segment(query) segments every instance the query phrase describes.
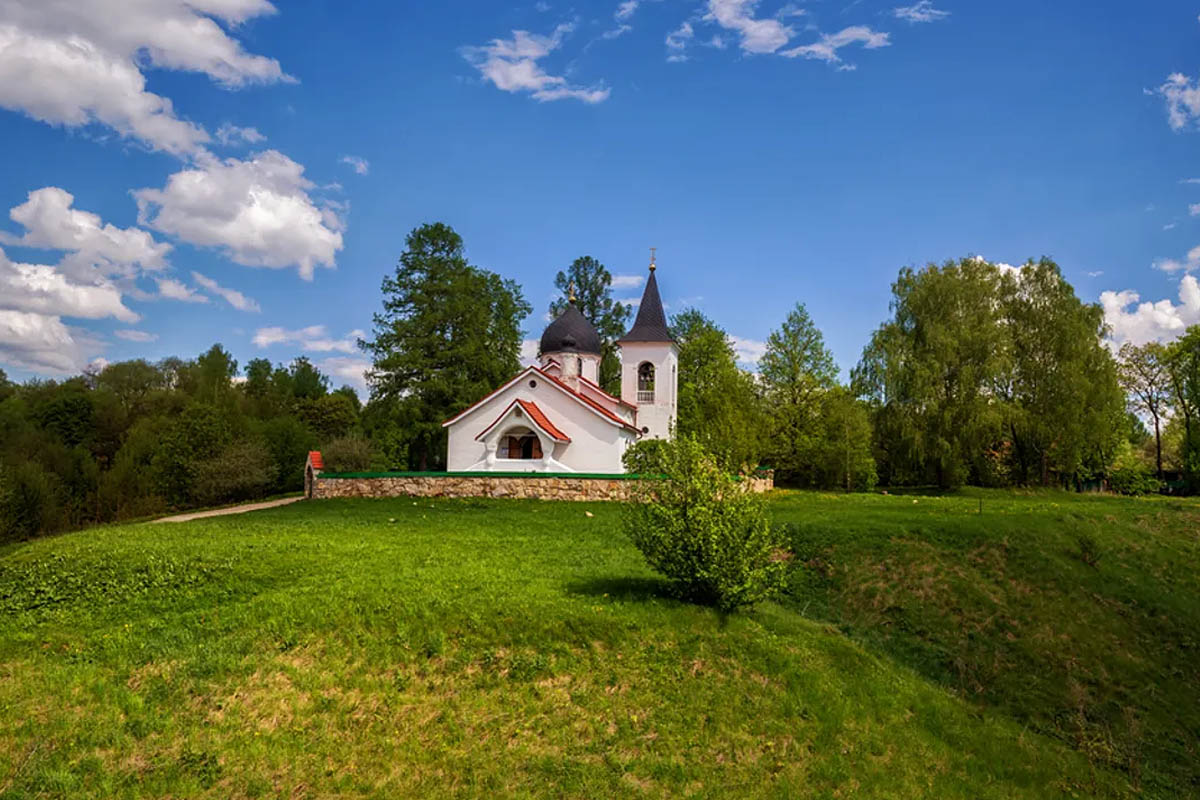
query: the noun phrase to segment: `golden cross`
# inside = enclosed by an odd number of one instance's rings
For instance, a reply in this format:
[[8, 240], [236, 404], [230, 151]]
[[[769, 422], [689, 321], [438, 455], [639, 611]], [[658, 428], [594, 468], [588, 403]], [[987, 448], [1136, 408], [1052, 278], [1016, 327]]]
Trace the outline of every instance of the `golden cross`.
[[650, 250], [651, 252], [650, 269], [654, 270], [656, 266], [656, 247], [651, 247]]

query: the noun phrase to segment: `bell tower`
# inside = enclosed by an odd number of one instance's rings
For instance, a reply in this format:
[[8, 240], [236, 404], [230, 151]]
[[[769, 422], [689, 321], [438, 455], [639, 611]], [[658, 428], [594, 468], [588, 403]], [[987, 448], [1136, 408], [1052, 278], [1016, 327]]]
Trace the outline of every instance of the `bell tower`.
[[622, 368], [621, 395], [622, 399], [637, 406], [637, 424], [643, 433], [643, 438], [670, 439], [674, 433], [677, 411], [678, 348], [668, 329], [656, 278], [656, 250], [652, 247], [649, 273], [641, 303], [633, 326], [617, 343], [620, 349]]

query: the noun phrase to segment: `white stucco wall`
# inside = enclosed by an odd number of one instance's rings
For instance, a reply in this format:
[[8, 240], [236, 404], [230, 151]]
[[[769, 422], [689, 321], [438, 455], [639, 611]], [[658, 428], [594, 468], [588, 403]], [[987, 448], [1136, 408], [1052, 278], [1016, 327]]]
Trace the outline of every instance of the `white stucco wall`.
[[[648, 432], [643, 438], [670, 438], [674, 429], [677, 412], [678, 352], [675, 343], [639, 342], [629, 342], [620, 345], [622, 368], [622, 399], [637, 404], [637, 425], [641, 428], [649, 428]], [[642, 362], [650, 362], [656, 371], [654, 403], [642, 403], [637, 401], [638, 367]]]
[[[621, 458], [626, 448], [637, 439], [634, 433], [603, 418], [545, 378], [528, 370], [512, 385], [473, 409], [449, 427], [448, 470], [452, 472], [487, 468], [480, 465], [487, 457], [485, 444], [475, 439], [517, 398], [536, 403], [550, 421], [571, 439], [571, 443], [554, 443], [552, 458], [568, 471], [595, 473], [624, 473]], [[493, 469], [499, 471], [554, 471], [540, 460], [514, 460], [497, 458]], [[524, 418], [519, 425], [530, 427], [528, 420]], [[501, 427], [519, 424], [510, 420]]]

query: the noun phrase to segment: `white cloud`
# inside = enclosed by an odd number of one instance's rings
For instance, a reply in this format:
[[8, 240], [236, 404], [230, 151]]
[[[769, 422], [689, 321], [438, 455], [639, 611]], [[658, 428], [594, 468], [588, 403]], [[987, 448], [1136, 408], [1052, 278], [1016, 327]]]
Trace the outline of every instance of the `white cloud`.
[[268, 150], [245, 160], [232, 158], [221, 160], [204, 154], [195, 165], [170, 175], [164, 189], [143, 189], [133, 192], [138, 202], [140, 223], [173, 235], [192, 244], [219, 248], [232, 260], [242, 265], [281, 268], [296, 266], [304, 279], [312, 279], [315, 266], [334, 267], [336, 253], [343, 247], [342, 222], [333, 207], [318, 207], [307, 192], [314, 185], [303, 176], [304, 168], [278, 151]]
[[1177, 131], [1184, 129], [1188, 124], [1200, 117], [1200, 84], [1181, 73], [1172, 73], [1163, 84], [1151, 93], [1160, 95], [1166, 100], [1168, 119], [1171, 128]]
[[169, 99], [147, 91], [143, 68], [150, 67], [203, 73], [224, 87], [289, 80], [275, 60], [245, 52], [217, 21], [232, 27], [254, 17], [274, 13], [274, 7], [265, 0], [89, 0], [1, 0], [0, 9], [0, 105], [51, 124], [78, 128], [95, 122], [155, 149], [179, 155], [198, 153], [211, 138], [202, 127], [178, 117]]
[[183, 302], [196, 303], [206, 303], [210, 300], [196, 290], [175, 279], [165, 278], [156, 280], [160, 296], [164, 298]]
[[665, 43], [668, 49], [668, 61], [677, 62], [686, 61], [687, 57], [684, 52], [694, 36], [693, 26], [688, 21], [684, 21], [679, 28], [669, 33], [665, 39]]
[[645, 280], [645, 276], [640, 274], [618, 274], [612, 276], [612, 281], [611, 286], [615, 289], [631, 289], [641, 287]]
[[572, 24], [560, 24], [549, 37], [514, 29], [512, 39], [493, 39], [488, 45], [462, 48], [462, 55], [480, 72], [481, 76], [502, 91], [513, 93], [528, 92], [536, 101], [545, 102], [566, 99], [576, 99], [590, 104], [601, 103], [609, 97], [610, 89], [599, 86], [588, 88], [571, 85], [565, 78], [548, 74], [537, 62], [562, 46], [564, 38], [574, 29]]
[[852, 44], [861, 44], [866, 49], [876, 49], [890, 45], [889, 34], [875, 31], [865, 26], [850, 26], [834, 34], [823, 34], [818, 42], [781, 52], [781, 55], [788, 57], [800, 57], [819, 60], [838, 65], [840, 69], [854, 69], [853, 65], [845, 64], [837, 51], [842, 48]]
[[946, 18], [950, 15], [947, 11], [936, 9], [933, 5], [932, 0], [921, 0], [912, 6], [893, 8], [894, 17], [913, 23], [927, 23]]
[[155, 341], [159, 338], [157, 334], [134, 329], [121, 329], [114, 331], [114, 335], [119, 338], [129, 341], [142, 343], [146, 343]]
[[252, 341], [258, 348], [265, 348], [278, 344], [288, 344], [295, 345], [305, 350], [317, 352], [341, 352], [349, 354], [358, 352], [357, 340], [365, 335], [364, 331], [356, 329], [351, 331], [340, 339], [330, 338], [325, 325], [315, 325], [295, 330], [290, 330], [276, 326], [257, 329]]
[[236, 126], [230, 123], [225, 123], [218, 128], [216, 134], [217, 140], [224, 145], [231, 146], [245, 143], [250, 144], [260, 143], [266, 140], [266, 136], [260, 133], [256, 128]]
[[539, 340], [533, 339], [526, 339], [521, 342], [520, 360], [521, 366], [529, 366], [537, 363], [540, 344]]
[[740, 37], [740, 46], [743, 51], [749, 53], [774, 53], [788, 42], [795, 30], [776, 19], [763, 18], [757, 19], [753, 16], [759, 0], [707, 0], [708, 13], [703, 17], [707, 21], [714, 21], [723, 28], [736, 32]]
[[371, 362], [365, 359], [340, 356], [333, 356], [318, 361], [314, 363], [321, 372], [349, 385], [356, 389], [361, 396], [365, 396], [367, 392], [367, 385], [366, 374], [373, 366]]
[[1086, 273], [1089, 278], [1095, 278], [1103, 275], [1105, 273], [1102, 271], [1090, 271]]
[[737, 336], [728, 336], [729, 340], [735, 351], [738, 362], [756, 365], [765, 353], [767, 347], [766, 342]]
[[79, 371], [92, 353], [86, 339], [78, 340], [58, 316], [0, 309], [0, 362], [40, 372], [65, 374]]
[[193, 271], [191, 275], [194, 282], [210, 292], [224, 299], [237, 310], [252, 312], [260, 312], [261, 308], [258, 302], [238, 291], [221, 286], [215, 281], [200, 273]]
[[365, 158], [349, 155], [344, 155], [339, 160], [340, 163], [346, 164], [352, 167], [356, 174], [361, 175], [367, 175], [369, 171], [369, 163]]
[[1190, 216], [1200, 216], [1200, 203], [1195, 204], [1190, 204], [1188, 208]]
[[1185, 275], [1180, 283], [1178, 305], [1166, 299], [1155, 302], [1140, 302], [1140, 294], [1131, 290], [1102, 292], [1100, 299], [1106, 322], [1111, 330], [1111, 338], [1114, 349], [1127, 342], [1139, 345], [1152, 341], [1166, 342], [1176, 338], [1190, 326], [1200, 323], [1200, 282], [1192, 275]]
[[617, 21], [626, 21], [635, 13], [640, 4], [640, 0], [624, 0], [620, 2], [614, 16]]
[[1200, 267], [1200, 246], [1192, 248], [1186, 255], [1185, 259], [1181, 261], [1176, 259], [1162, 259], [1156, 262], [1152, 265], [1157, 269], [1168, 273], [1185, 272], [1190, 273]]
[[124, 305], [120, 290], [109, 281], [102, 279], [90, 284], [75, 283], [53, 266], [11, 262], [0, 249], [0, 309], [34, 313], [51, 316], [66, 316], [93, 319], [112, 317], [125, 322], [135, 322], [141, 318]]
[[139, 270], [163, 270], [167, 265], [166, 257], [172, 248], [169, 244], [156, 242], [149, 233], [138, 228], [117, 228], [110, 224], [104, 224], [98, 215], [73, 208], [74, 196], [58, 187], [45, 187], [28, 193], [26, 202], [11, 209], [9, 217], [27, 230], [21, 237], [0, 234], [0, 242], [36, 248], [70, 251], [60, 266], [66, 272], [76, 277], [84, 277], [121, 275], [129, 278]]
[[1163, 230], [1166, 231], [1172, 230], [1177, 227], [1177, 222], [1171, 222], [1163, 225]]

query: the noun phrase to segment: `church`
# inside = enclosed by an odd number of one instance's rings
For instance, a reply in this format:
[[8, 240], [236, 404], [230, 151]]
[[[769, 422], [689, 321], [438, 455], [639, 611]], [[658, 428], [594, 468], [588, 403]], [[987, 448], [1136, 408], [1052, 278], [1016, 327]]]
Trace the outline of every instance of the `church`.
[[452, 472], [477, 471], [623, 474], [622, 457], [628, 447], [642, 439], [671, 438], [676, 421], [678, 349], [669, 332], [655, 276], [656, 266], [652, 258], [642, 300], [632, 328], [618, 341], [621, 363], [621, 398], [608, 394], [598, 385], [602, 342], [597, 331], [576, 306], [573, 292], [566, 310], [546, 327], [540, 341], [538, 364], [527, 367], [495, 391], [442, 424], [448, 429], [448, 470]]

